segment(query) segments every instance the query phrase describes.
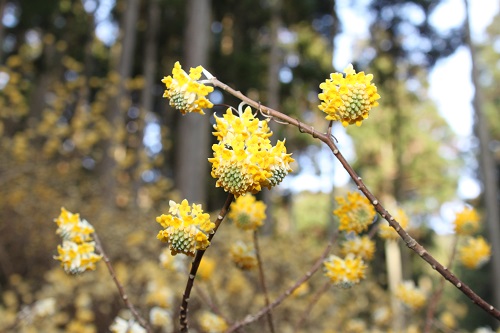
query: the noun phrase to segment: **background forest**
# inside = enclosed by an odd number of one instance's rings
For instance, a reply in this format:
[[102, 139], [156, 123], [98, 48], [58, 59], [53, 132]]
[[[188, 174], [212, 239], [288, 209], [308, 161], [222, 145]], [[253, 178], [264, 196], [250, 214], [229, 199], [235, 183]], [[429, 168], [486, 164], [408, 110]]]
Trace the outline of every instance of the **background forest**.
[[[92, 222], [132, 301], [145, 316], [152, 307], [167, 309], [172, 321], [169, 329], [156, 327], [156, 332], [173, 332], [177, 324], [177, 312], [186, 277], [187, 260], [169, 264], [159, 261], [165, 245], [155, 239], [159, 228], [154, 218], [168, 211], [169, 200], [202, 203], [205, 211], [217, 213], [224, 201], [225, 193], [215, 186], [207, 159], [211, 154], [213, 116], [183, 115], [173, 110], [162, 96], [164, 89], [161, 79], [170, 74], [176, 60], [186, 69], [200, 65], [232, 87], [258, 101], [324, 131], [328, 124], [317, 109], [319, 84], [338, 69], [331, 64], [346, 51], [336, 44], [347, 26], [365, 17], [367, 37], [352, 39], [350, 52], [355, 70], [373, 74], [381, 98], [380, 105], [361, 127], [344, 129], [336, 124], [332, 133], [372, 192], [389, 206], [403, 208], [410, 219], [410, 233], [445, 263], [451, 251], [452, 235], [435, 233], [435, 222], [452, 223], [443, 214], [443, 204], [472, 204], [483, 217], [483, 233], [494, 249], [491, 262], [474, 272], [453, 264], [452, 269], [485, 300], [500, 307], [500, 235], [498, 227], [500, 152], [500, 14], [495, 15], [481, 44], [470, 40], [467, 22], [443, 31], [431, 24], [432, 13], [445, 1], [234, 0], [62, 0], [58, 1], [0, 0], [0, 318], [11, 324], [41, 299], [56, 299], [57, 311], [46, 317], [28, 316], [12, 330], [18, 332], [107, 332], [115, 317], [125, 308], [104, 266], [80, 276], [67, 276], [53, 257], [60, 242], [54, 221], [62, 206]], [[286, 137], [287, 150], [295, 157], [294, 171], [281, 186], [258, 195], [268, 206], [266, 223], [261, 231], [262, 254], [270, 296], [280, 294], [284, 285], [294, 282], [320, 253], [334, 222], [335, 197], [354, 187], [337, 175], [344, 173], [313, 139], [290, 127], [271, 124], [278, 138]], [[427, 311], [405, 309], [391, 297], [388, 266], [394, 267], [383, 240], [379, 239], [368, 279], [352, 290], [329, 288], [311, 310], [308, 305], [325, 280], [318, 274], [273, 313], [278, 332], [381, 332], [393, 329], [408, 332], [423, 332]], [[235, 321], [263, 306], [256, 273], [239, 271], [227, 256], [229, 242], [241, 237], [230, 223], [223, 226], [207, 253], [209, 267], [198, 279], [190, 309], [193, 331], [201, 332], [200, 314], [216, 305], [227, 318]], [[470, 49], [474, 60], [475, 107], [485, 118], [476, 117], [472, 136], [458, 137], [430, 97], [429, 74], [437, 63], [461, 48]], [[471, 332], [480, 327], [495, 327], [499, 324], [449, 285], [437, 307], [432, 332]], [[396, 276], [416, 282], [431, 295], [442, 278], [403, 245], [397, 245]], [[460, 198], [457, 185], [464, 174], [482, 184], [478, 196]], [[216, 89], [210, 96], [212, 103], [237, 106], [237, 100]], [[263, 319], [245, 328], [244, 332], [261, 332], [266, 323]], [[357, 18], [341, 17], [339, 8], [349, 7]], [[321, 181], [323, 188], [306, 188], [312, 177]], [[228, 106], [215, 106], [213, 111], [221, 115]], [[396, 321], [383, 311], [400, 313]]]

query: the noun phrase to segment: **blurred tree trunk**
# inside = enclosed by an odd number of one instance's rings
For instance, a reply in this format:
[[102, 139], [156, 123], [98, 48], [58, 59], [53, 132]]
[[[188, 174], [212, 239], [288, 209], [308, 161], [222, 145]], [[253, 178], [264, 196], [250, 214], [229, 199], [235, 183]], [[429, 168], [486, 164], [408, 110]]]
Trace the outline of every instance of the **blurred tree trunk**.
[[[177, 131], [175, 166], [175, 179], [177, 188], [181, 191], [182, 196], [192, 202], [207, 203], [207, 178], [209, 167], [208, 159], [210, 154], [210, 115], [201, 116], [197, 114], [191, 114], [180, 118]], [[188, 72], [190, 67], [201, 65], [205, 67], [208, 65], [208, 56], [211, 25], [211, 0], [188, 0], [187, 7], [186, 28], [184, 38], [184, 59], [183, 68]]]
[[[270, 39], [269, 61], [267, 83], [267, 106], [268, 106], [279, 111], [280, 99], [280, 84], [278, 74], [280, 68], [281, 62], [279, 43], [278, 35], [281, 24], [281, 0], [273, 0], [271, 4]], [[275, 227], [271, 212], [272, 208], [272, 192], [268, 190], [264, 190], [262, 193], [262, 198], [267, 207], [267, 219], [261, 231], [265, 234], [271, 234], [274, 230]], [[269, 124], [270, 129], [274, 132], [276, 129], [276, 125], [272, 120]]]
[[122, 108], [127, 97], [125, 93], [125, 81], [132, 75], [133, 53], [135, 48], [136, 36], [136, 25], [138, 17], [138, 9], [140, 0], [127, 0], [126, 7], [122, 18], [121, 27], [121, 37], [119, 41], [119, 59], [114, 66], [119, 78], [117, 84], [117, 92], [115, 96], [111, 97], [110, 104], [106, 116], [112, 131], [103, 146], [103, 159], [100, 168], [100, 177], [104, 186], [103, 193], [110, 207], [114, 204], [117, 192], [115, 152], [119, 144], [117, 134], [124, 125]]
[[[157, 69], [158, 35], [160, 24], [161, 8], [158, 0], [153, 0], [148, 3], [148, 19], [147, 17], [148, 26], [146, 34], [145, 49], [143, 59], [143, 72], [145, 84], [141, 96], [141, 103], [140, 114], [138, 118], [138, 131], [137, 135], [139, 139], [137, 150], [137, 155], [139, 155], [139, 151], [144, 151], [142, 139], [144, 134], [145, 120], [146, 115], [148, 112], [152, 112], [154, 105], [154, 88], [158, 81], [156, 73]], [[137, 160], [136, 165], [133, 170], [135, 174], [134, 180], [135, 198], [135, 202], [138, 203], [138, 193], [142, 180], [137, 167], [140, 166], [140, 160], [141, 156], [137, 156]]]
[[471, 76], [475, 91], [473, 99], [473, 104], [475, 116], [475, 133], [479, 141], [479, 157], [480, 173], [483, 186], [483, 200], [485, 208], [489, 240], [492, 245], [492, 275], [493, 303], [497, 308], [500, 307], [500, 287], [497, 285], [500, 280], [500, 216], [499, 209], [500, 205], [498, 193], [495, 164], [489, 146], [490, 141], [488, 125], [484, 116], [482, 91], [480, 87], [478, 71], [476, 59], [476, 50], [471, 40], [470, 29], [468, 1], [464, 0], [466, 10], [465, 35], [465, 42], [469, 49], [471, 58], [472, 66]]

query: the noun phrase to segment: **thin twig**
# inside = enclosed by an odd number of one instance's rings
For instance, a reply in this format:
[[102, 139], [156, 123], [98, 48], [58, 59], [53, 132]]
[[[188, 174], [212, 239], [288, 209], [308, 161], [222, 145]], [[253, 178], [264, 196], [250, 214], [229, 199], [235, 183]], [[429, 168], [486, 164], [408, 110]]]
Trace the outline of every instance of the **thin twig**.
[[304, 324], [309, 317], [310, 314], [313, 308], [318, 302], [322, 295], [324, 295], [328, 290], [331, 286], [331, 281], [327, 280], [321, 288], [317, 291], [312, 299], [306, 308], [306, 309], [301, 317], [297, 323], [295, 327], [295, 332], [298, 332], [300, 329]]
[[338, 231], [334, 231], [325, 249], [319, 258], [315, 262], [310, 269], [289, 288], [286, 290], [272, 302], [267, 306], [258, 311], [256, 314], [247, 316], [242, 320], [234, 324], [225, 332], [228, 333], [233, 332], [239, 329], [244, 326], [248, 325], [254, 322], [279, 305], [298, 288], [304, 283], [310, 279], [322, 266], [323, 262], [328, 255], [338, 235]]
[[[257, 230], [254, 230], [253, 235], [253, 239], [255, 252], [258, 265], [259, 275], [261, 286], [264, 296], [266, 308], [270, 304], [268, 291], [266, 284], [262, 261], [260, 254], [258, 239], [258, 235]], [[273, 322], [272, 313], [270, 310], [266, 315], [270, 331], [273, 333], [275, 332]]]
[[[188, 304], [191, 292], [197, 272], [203, 256], [206, 250], [198, 250], [192, 263], [185, 289], [183, 295], [181, 304], [179, 317], [180, 323], [180, 332], [187, 333], [188, 331], [188, 322], [187, 318], [188, 310]], [[229, 207], [232, 202], [234, 198], [234, 194], [229, 194], [215, 222], [215, 226], [212, 234], [210, 234], [208, 239], [210, 243], [215, 234], [218, 228], [225, 217], [228, 211]]]
[[103, 249], [102, 243], [101, 243], [97, 233], [93, 233], [93, 237], [96, 245], [96, 250], [101, 254], [111, 276], [116, 286], [121, 297], [125, 304], [131, 312], [134, 317], [141, 326], [145, 328], [148, 333], [152, 333], [153, 331], [146, 320], [141, 316], [134, 306], [130, 301], [122, 285], [119, 281], [113, 268], [110, 260]]
[[[424, 333], [428, 333], [431, 331], [432, 325], [434, 321], [434, 317], [437, 306], [444, 290], [445, 279], [440, 279], [440, 283], [431, 300], [428, 309], [427, 309], [425, 325], [424, 329]], [[449, 258], [448, 265], [451, 268], [456, 255], [457, 246], [458, 242], [458, 235], [455, 235], [452, 247], [452, 251]]]
[[237, 91], [215, 78], [211, 78], [211, 83], [243, 101], [254, 108], [259, 108], [264, 114], [288, 123], [298, 128], [301, 133], [306, 133], [324, 142], [343, 166], [359, 189], [372, 204], [377, 212], [391, 225], [405, 242], [407, 246], [415, 252], [434, 269], [463, 293], [474, 303], [496, 319], [500, 321], [500, 311], [476, 294], [468, 285], [464, 283], [431, 255], [428, 251], [405, 231], [396, 220], [384, 207], [369, 190], [339, 150], [329, 134], [316, 131], [312, 126], [303, 123], [298, 120], [273, 109], [262, 105], [246, 96], [239, 91]]

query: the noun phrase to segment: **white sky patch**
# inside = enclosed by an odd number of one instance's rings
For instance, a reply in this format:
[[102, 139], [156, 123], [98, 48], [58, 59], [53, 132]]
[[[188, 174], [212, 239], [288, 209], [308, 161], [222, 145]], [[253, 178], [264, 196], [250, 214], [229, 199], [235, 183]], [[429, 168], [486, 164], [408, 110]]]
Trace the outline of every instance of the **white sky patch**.
[[472, 113], [472, 107], [471, 103], [474, 89], [470, 79], [471, 68], [471, 64], [469, 52], [467, 48], [461, 47], [451, 56], [445, 59], [440, 60], [430, 74], [429, 79], [430, 84], [429, 93], [432, 98], [435, 102], [441, 114], [447, 121], [455, 133], [461, 136], [468, 136], [472, 134], [472, 126], [473, 122]]

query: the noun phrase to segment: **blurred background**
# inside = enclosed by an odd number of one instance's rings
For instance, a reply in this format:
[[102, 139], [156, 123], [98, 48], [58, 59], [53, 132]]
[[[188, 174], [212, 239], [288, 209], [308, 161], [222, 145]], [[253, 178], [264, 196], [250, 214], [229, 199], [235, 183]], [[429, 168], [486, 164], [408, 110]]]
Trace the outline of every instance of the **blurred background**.
[[[56, 297], [59, 307], [55, 321], [36, 323], [48, 331], [80, 332], [78, 324], [103, 333], [123, 306], [110, 285], [103, 266], [92, 277], [66, 277], [53, 259], [59, 239], [53, 219], [59, 215], [61, 205], [92, 223], [139, 305], [144, 309], [158, 304], [143, 295], [159, 284], [170, 284], [176, 305], [185, 280], [179, 276], [179, 285], [169, 281], [157, 260], [163, 245], [155, 239], [159, 227], [154, 217], [167, 212], [169, 200], [197, 202], [210, 212], [220, 209], [226, 195], [210, 176], [212, 110], [205, 117], [195, 114], [183, 117], [162, 98], [164, 87], [160, 80], [170, 73], [176, 60], [187, 70], [200, 64], [222, 81], [254, 99], [325, 131], [328, 124], [317, 107], [320, 82], [352, 63], [357, 71], [372, 73], [382, 99], [360, 128], [333, 127], [339, 147], [374, 194], [389, 207], [403, 207], [410, 218], [412, 235], [444, 261], [450, 251], [453, 215], [467, 203], [477, 208], [483, 216], [485, 234], [493, 249], [493, 260], [477, 272], [456, 271], [486, 300], [500, 306], [500, 258], [498, 200], [500, 160], [500, 85], [500, 21], [498, 0], [472, 2], [469, 8], [460, 0], [421, 1], [267, 0], [187, 0], [62, 0], [58, 1], [0, 0], [0, 312], [12, 319], [23, 307], [46, 297]], [[280, 186], [259, 196], [268, 204], [268, 220], [264, 228], [271, 293], [278, 293], [283, 281], [293, 281], [325, 244], [325, 231], [332, 230], [334, 197], [354, 188], [343, 169], [322, 145], [291, 127], [273, 124], [274, 140], [286, 138], [287, 149], [296, 160], [293, 171]], [[369, 283], [355, 294], [362, 298], [345, 313], [374, 326], [371, 307], [379, 306], [388, 287], [384, 246], [380, 240]], [[467, 330], [496, 323], [450, 287], [437, 315], [451, 311], [457, 327]], [[400, 277], [417, 280], [426, 275], [430, 286], [438, 280], [427, 266], [403, 248]], [[335, 301], [326, 297], [323, 312], [313, 313], [310, 327], [322, 331], [333, 315], [326, 305], [353, 298], [346, 291]], [[210, 96], [212, 103], [236, 106], [240, 102], [216, 89]], [[286, 322], [305, 301], [299, 300], [283, 310], [278, 318]], [[214, 251], [224, 257], [225, 236], [216, 235]], [[407, 317], [408, 324], [421, 325], [425, 315]], [[350, 318], [342, 318], [334, 329], [345, 331]], [[258, 283], [247, 276], [244, 289]], [[228, 107], [215, 105], [213, 112], [220, 114]], [[250, 301], [240, 316], [254, 309]], [[216, 277], [215, 287], [228, 281]], [[381, 293], [368, 298], [369, 291]], [[295, 249], [284, 246], [293, 242]]]

